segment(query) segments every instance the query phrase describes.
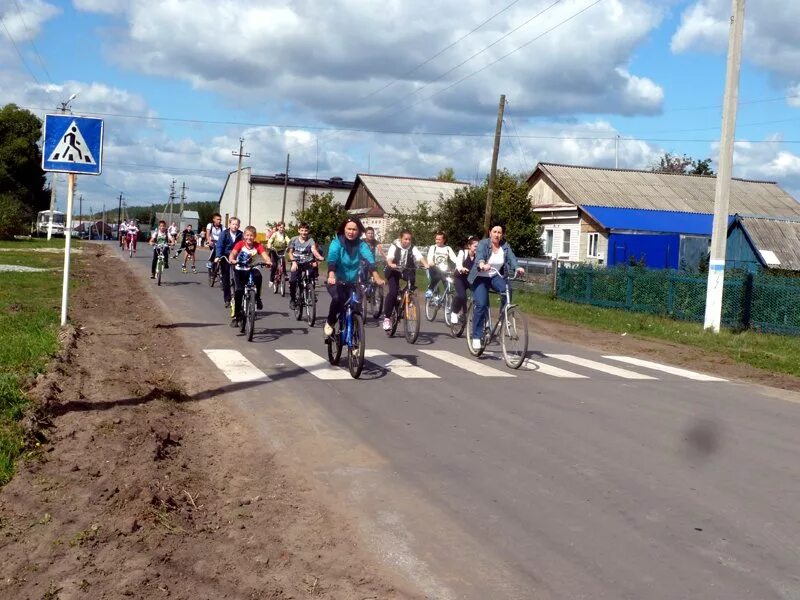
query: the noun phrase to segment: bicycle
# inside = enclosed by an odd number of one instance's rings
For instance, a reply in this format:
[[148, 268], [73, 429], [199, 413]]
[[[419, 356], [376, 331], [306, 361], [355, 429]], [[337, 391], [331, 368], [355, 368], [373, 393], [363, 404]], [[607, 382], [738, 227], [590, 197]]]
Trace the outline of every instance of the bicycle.
[[220, 269], [218, 261], [210, 258], [206, 263], [208, 274], [209, 287], [214, 287], [216, 281], [220, 276]]
[[244, 293], [242, 298], [241, 317], [239, 329], [240, 333], [246, 333], [247, 341], [252, 341], [254, 333], [254, 327], [256, 319], [256, 296], [257, 290], [253, 275], [254, 269], [265, 266], [265, 263], [257, 263], [248, 269], [248, 280], [244, 287]]
[[[474, 349], [472, 345], [473, 337], [473, 323], [474, 313], [472, 309], [473, 301], [470, 301], [468, 308], [468, 316], [466, 324], [467, 332], [466, 338], [469, 351], [473, 356], [478, 357], [484, 352], [489, 343], [496, 338], [499, 332], [502, 351], [506, 365], [513, 369], [518, 369], [523, 363], [527, 353], [528, 339], [528, 333], [527, 322], [517, 305], [511, 303], [511, 292], [510, 281], [517, 278], [516, 276], [510, 279], [506, 277], [506, 289], [503, 295], [505, 301], [502, 305], [502, 310], [496, 323], [492, 324], [491, 308], [487, 306], [487, 311], [480, 349]], [[499, 270], [492, 268], [490, 273], [499, 275]]]
[[279, 253], [275, 252], [278, 261], [277, 266], [272, 284], [273, 292], [276, 294], [280, 292], [281, 297], [285, 297], [286, 291], [285, 253], [286, 251]]
[[435, 320], [440, 307], [444, 308], [444, 315], [445, 323], [449, 325], [450, 313], [455, 292], [453, 288], [454, 283], [453, 276], [453, 272], [442, 269], [444, 277], [445, 287], [443, 293], [438, 294], [439, 284], [434, 289], [434, 293], [430, 298], [426, 298], [425, 307], [425, 315], [427, 320], [431, 322]]
[[[452, 323], [450, 319], [450, 313], [453, 311], [446, 311], [446, 320], [451, 336], [457, 338], [461, 336], [467, 323], [467, 315], [471, 314], [472, 308], [473, 308], [472, 299], [470, 298], [459, 316], [457, 323]], [[450, 305], [452, 307], [452, 299]]]
[[126, 242], [128, 247], [129, 253], [129, 258], [131, 258], [135, 255], [136, 251], [136, 238], [134, 235], [126, 234]]
[[295, 305], [294, 309], [296, 320], [302, 320], [304, 310], [306, 314], [306, 319], [310, 327], [313, 327], [316, 319], [316, 306], [317, 300], [315, 288], [316, 282], [311, 273], [312, 268], [310, 263], [298, 263], [299, 274], [297, 283]]
[[384, 293], [383, 286], [376, 284], [371, 277], [368, 282], [363, 287], [363, 296], [365, 308], [365, 312], [369, 311], [375, 319], [379, 318], [382, 312], [384, 300]]
[[162, 274], [164, 270], [165, 260], [164, 254], [165, 250], [168, 252], [168, 247], [164, 244], [157, 244], [156, 247], [157, 254], [156, 271], [156, 281], [158, 286], [161, 286]]
[[335, 324], [333, 334], [326, 341], [329, 361], [331, 365], [335, 366], [339, 364], [342, 351], [345, 345], [348, 350], [348, 366], [351, 377], [358, 379], [363, 369], [365, 352], [365, 336], [364, 321], [361, 312], [361, 299], [359, 295], [360, 284], [356, 284], [353, 288], [348, 299]]
[[[398, 298], [391, 316], [391, 328], [385, 332], [389, 337], [393, 337], [401, 320], [403, 321], [404, 333], [407, 342], [411, 344], [415, 343], [418, 337], [420, 328], [419, 309], [418, 302], [416, 298], [416, 286], [412, 287], [409, 279], [406, 279], [406, 284], [404, 288], [398, 292]], [[405, 276], [412, 270], [403, 268], [402, 272]]]

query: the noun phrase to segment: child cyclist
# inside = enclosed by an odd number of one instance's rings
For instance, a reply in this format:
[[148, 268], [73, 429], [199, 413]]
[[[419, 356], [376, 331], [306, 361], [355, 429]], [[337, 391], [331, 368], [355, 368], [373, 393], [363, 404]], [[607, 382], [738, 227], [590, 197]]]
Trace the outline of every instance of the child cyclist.
[[187, 273], [187, 263], [190, 258], [192, 265], [191, 267], [192, 273], [196, 273], [196, 260], [195, 256], [197, 247], [197, 240], [194, 234], [190, 233], [184, 240], [184, 249], [186, 252], [182, 267], [182, 273]]
[[450, 263], [457, 264], [457, 258], [450, 246], [445, 245], [447, 241], [447, 235], [443, 232], [438, 232], [435, 236], [435, 244], [429, 247], [427, 255], [427, 261], [430, 266], [429, 271], [429, 286], [425, 293], [425, 298], [431, 298], [437, 286], [444, 278], [444, 274], [448, 269]]
[[315, 240], [309, 236], [310, 229], [307, 223], [301, 222], [298, 227], [298, 235], [294, 237], [289, 241], [287, 249], [287, 257], [291, 262], [291, 266], [289, 275], [290, 305], [291, 310], [295, 309], [297, 300], [296, 295], [298, 278], [301, 274], [301, 269], [310, 269], [310, 277], [315, 280], [318, 276], [317, 267], [317, 261], [321, 261], [325, 259], [318, 250]]
[[132, 243], [133, 246], [133, 253], [136, 254], [137, 245], [137, 241], [139, 230], [135, 220], [131, 219], [129, 223], [126, 228], [126, 240], [128, 249]]
[[386, 332], [391, 329], [391, 315], [396, 305], [400, 279], [406, 279], [413, 289], [415, 285], [416, 262], [420, 262], [426, 269], [430, 266], [426, 259], [412, 242], [412, 232], [406, 229], [402, 231], [399, 238], [393, 242], [387, 253], [387, 262], [385, 273], [388, 284], [388, 289], [384, 301], [384, 313], [383, 328]]
[[159, 250], [160, 247], [163, 251], [164, 261], [164, 268], [168, 270], [169, 251], [169, 247], [174, 245], [175, 241], [173, 236], [168, 232], [167, 228], [166, 221], [162, 220], [158, 222], [158, 228], [152, 234], [148, 245], [154, 246], [153, 257], [151, 267], [151, 279], [155, 279], [155, 275]]
[[254, 268], [254, 260], [257, 255], [261, 257], [268, 267], [273, 266], [267, 251], [261, 243], [256, 242], [256, 227], [248, 226], [244, 229], [243, 238], [235, 244], [228, 258], [233, 267], [235, 289], [234, 290], [234, 312], [232, 325], [236, 325], [245, 316], [241, 314], [241, 305], [244, 294], [244, 287], [247, 283], [251, 270], [256, 286], [256, 304], [258, 310], [263, 310], [263, 305], [261, 299], [262, 277], [260, 272]]

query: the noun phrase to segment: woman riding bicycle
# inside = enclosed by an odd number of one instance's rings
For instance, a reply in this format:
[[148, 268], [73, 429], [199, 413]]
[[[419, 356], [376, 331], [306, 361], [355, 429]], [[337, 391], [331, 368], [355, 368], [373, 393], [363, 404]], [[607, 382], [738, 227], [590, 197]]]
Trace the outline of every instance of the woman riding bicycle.
[[388, 331], [392, 328], [391, 316], [396, 304], [399, 287], [400, 278], [407, 280], [412, 288], [415, 286], [416, 262], [421, 262], [426, 269], [430, 267], [426, 259], [412, 242], [412, 234], [410, 230], [402, 230], [399, 238], [392, 243], [386, 255], [387, 265], [385, 271], [385, 275], [388, 282], [388, 290], [384, 302], [384, 311], [383, 330]]
[[504, 239], [505, 233], [505, 225], [501, 223], [496, 223], [489, 229], [489, 236], [481, 240], [477, 247], [475, 260], [467, 277], [472, 289], [474, 306], [472, 340], [473, 348], [477, 350], [481, 348], [481, 341], [484, 323], [488, 310], [490, 288], [501, 294], [506, 290], [507, 282], [505, 278], [511, 273], [524, 273], [524, 269], [518, 265], [514, 252]]
[[251, 270], [256, 287], [256, 305], [258, 310], [263, 310], [263, 305], [261, 299], [262, 277], [260, 272], [254, 268], [254, 257], [259, 254], [267, 266], [271, 266], [271, 261], [263, 245], [255, 241], [257, 232], [255, 227], [248, 226], [244, 229], [243, 238], [234, 245], [228, 258], [229, 263], [233, 264], [234, 282], [234, 313], [232, 325], [236, 325], [245, 316], [241, 314], [241, 306], [244, 293], [244, 288], [248, 281]]
[[454, 279], [455, 293], [452, 305], [450, 318], [453, 325], [457, 324], [459, 320], [461, 311], [465, 309], [467, 300], [467, 290], [469, 287], [468, 276], [476, 257], [476, 253], [479, 242], [478, 237], [470, 236], [466, 243], [466, 247], [459, 251], [456, 260], [456, 267]]
[[339, 315], [358, 281], [362, 261], [373, 266], [375, 261], [372, 253], [366, 242], [360, 239], [364, 231], [364, 227], [358, 217], [347, 217], [337, 229], [337, 236], [330, 244], [327, 257], [328, 270], [327, 287], [331, 300], [329, 311], [323, 330], [326, 338], [333, 334], [333, 327], [338, 320]]

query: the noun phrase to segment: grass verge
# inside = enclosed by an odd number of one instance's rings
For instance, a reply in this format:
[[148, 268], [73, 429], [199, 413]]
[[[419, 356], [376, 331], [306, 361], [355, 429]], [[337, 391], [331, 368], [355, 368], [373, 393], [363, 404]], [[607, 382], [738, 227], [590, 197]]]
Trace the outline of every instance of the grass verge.
[[712, 334], [705, 331], [702, 324], [672, 319], [668, 317], [603, 308], [558, 300], [545, 295], [517, 292], [514, 299], [526, 313], [575, 325], [580, 325], [594, 329], [687, 345], [725, 356], [735, 361], [774, 372], [800, 376], [800, 339], [795, 337], [765, 334], [750, 331], [736, 332], [724, 329], [718, 334]]
[[44, 370], [49, 360], [58, 351], [58, 340], [63, 254], [55, 252], [44, 252], [40, 250], [63, 248], [64, 239], [52, 241], [26, 240], [0, 243], [0, 265], [20, 265], [48, 269], [41, 272], [24, 272], [0, 271], [0, 339], [4, 340], [0, 347], [0, 485], [7, 483], [14, 473], [14, 462], [24, 450], [24, 433], [18, 424], [28, 401], [22, 388], [31, 377]]

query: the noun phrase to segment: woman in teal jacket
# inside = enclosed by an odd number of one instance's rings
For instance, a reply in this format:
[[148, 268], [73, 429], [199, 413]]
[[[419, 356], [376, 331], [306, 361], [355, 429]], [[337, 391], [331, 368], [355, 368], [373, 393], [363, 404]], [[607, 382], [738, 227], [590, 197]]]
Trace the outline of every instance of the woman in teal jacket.
[[333, 326], [338, 319], [340, 313], [358, 281], [360, 269], [363, 262], [374, 268], [375, 260], [368, 244], [360, 238], [366, 229], [357, 217], [347, 217], [337, 230], [337, 237], [331, 242], [327, 256], [328, 270], [327, 287], [331, 300], [328, 316], [324, 326], [324, 335], [328, 338], [333, 332]]
[[[490, 288], [502, 294], [506, 289], [507, 283], [505, 277], [510, 277], [517, 273], [524, 273], [524, 268], [519, 267], [515, 254], [505, 240], [505, 224], [497, 223], [490, 228], [488, 237], [480, 241], [476, 253], [475, 259], [468, 276], [468, 280], [473, 292], [473, 302], [474, 306], [472, 339], [473, 349], [480, 349], [484, 323], [488, 310]], [[491, 269], [496, 269], [500, 274], [496, 273]]]

